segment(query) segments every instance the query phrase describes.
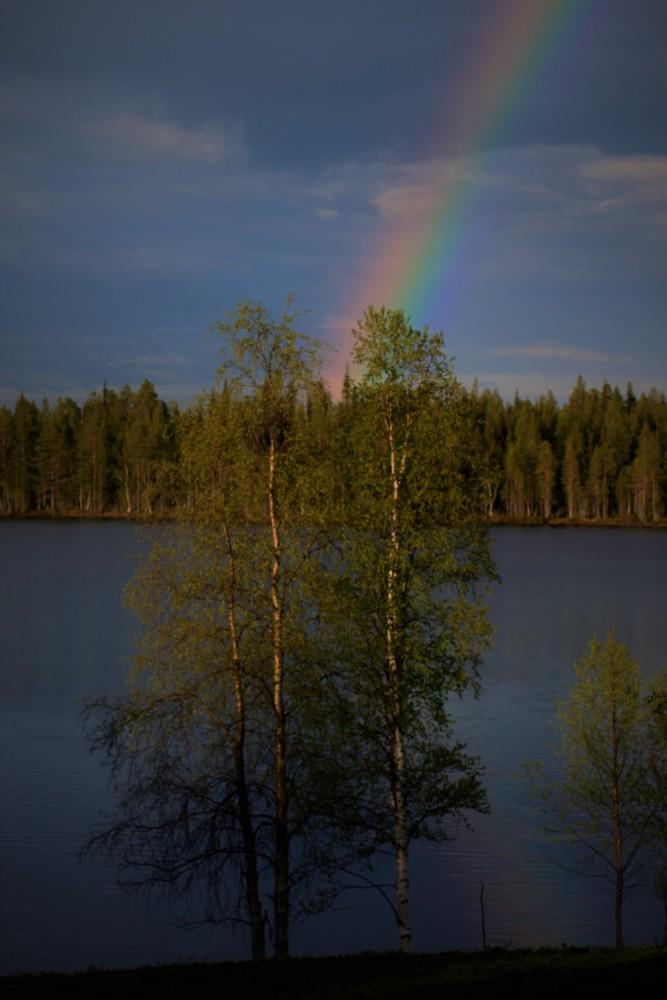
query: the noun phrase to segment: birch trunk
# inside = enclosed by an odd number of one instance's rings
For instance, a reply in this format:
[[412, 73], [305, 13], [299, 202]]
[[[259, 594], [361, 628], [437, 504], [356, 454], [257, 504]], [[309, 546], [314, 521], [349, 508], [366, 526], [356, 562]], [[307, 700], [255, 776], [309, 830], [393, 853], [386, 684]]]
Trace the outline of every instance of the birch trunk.
[[611, 786], [612, 808], [612, 819], [614, 838], [615, 896], [615, 943], [617, 947], [623, 947], [622, 913], [624, 881], [623, 862], [623, 840], [621, 820], [621, 808], [619, 791], [620, 775], [617, 718], [616, 705], [612, 704], [611, 723], [612, 761], [612, 781]]
[[124, 462], [124, 487], [126, 506], [126, 513], [128, 514], [132, 513], [132, 504], [129, 479], [130, 479], [128, 463]]
[[392, 755], [392, 800], [394, 815], [394, 842], [397, 888], [397, 914], [400, 948], [403, 953], [412, 953], [412, 935], [410, 914], [409, 843], [405, 796], [406, 790], [406, 773], [402, 723], [403, 708], [402, 701], [401, 666], [397, 650], [398, 626], [397, 590], [400, 549], [398, 523], [400, 488], [407, 453], [405, 445], [398, 461], [394, 431], [392, 406], [389, 402], [385, 420], [389, 443], [390, 470], [392, 487], [390, 515], [390, 530], [387, 587], [387, 604], [386, 637], [388, 678], [392, 715], [391, 751]]
[[260, 899], [256, 844], [248, 792], [245, 757], [246, 717], [245, 697], [235, 605], [236, 586], [235, 557], [228, 526], [225, 522], [224, 532], [230, 567], [229, 584], [226, 598], [228, 623], [230, 634], [235, 704], [235, 730], [234, 753], [239, 813], [244, 850], [246, 902], [251, 931], [251, 953], [253, 959], [265, 959], [265, 941], [264, 924]]
[[281, 555], [280, 523], [276, 492], [276, 442], [272, 431], [269, 445], [268, 496], [269, 515], [272, 537], [272, 565], [270, 587], [272, 612], [273, 705], [275, 721], [274, 741], [275, 745], [275, 873], [274, 898], [275, 928], [275, 947], [276, 957], [286, 957], [289, 950], [289, 849], [287, 783], [286, 775], [287, 743], [286, 720], [284, 701], [283, 628], [283, 609], [280, 591]]

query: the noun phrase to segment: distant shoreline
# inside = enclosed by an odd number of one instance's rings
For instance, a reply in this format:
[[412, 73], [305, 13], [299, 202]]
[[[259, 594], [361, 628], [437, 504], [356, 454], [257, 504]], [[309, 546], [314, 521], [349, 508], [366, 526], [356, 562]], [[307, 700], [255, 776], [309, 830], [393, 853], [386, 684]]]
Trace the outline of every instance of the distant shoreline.
[[[480, 522], [490, 527], [539, 527], [572, 528], [582, 527], [656, 529], [667, 529], [667, 518], [661, 518], [656, 521], [641, 521], [635, 517], [599, 519], [586, 519], [561, 517], [520, 519], [500, 515], [489, 518], [482, 518]], [[142, 524], [154, 524], [166, 522], [177, 522], [181, 520], [175, 512], [163, 512], [151, 516], [127, 514], [116, 511], [99, 512], [95, 513], [75, 510], [55, 513], [47, 511], [35, 511], [23, 513], [0, 513], [0, 520], [13, 521], [121, 521]]]

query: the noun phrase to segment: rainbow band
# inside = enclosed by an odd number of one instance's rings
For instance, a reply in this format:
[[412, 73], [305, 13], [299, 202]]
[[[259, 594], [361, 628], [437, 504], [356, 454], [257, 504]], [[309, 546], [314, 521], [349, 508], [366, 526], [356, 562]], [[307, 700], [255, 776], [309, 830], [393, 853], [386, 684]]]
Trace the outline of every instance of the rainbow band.
[[592, 0], [500, 0], [496, 19], [486, 23], [483, 36], [475, 47], [474, 56], [456, 86], [458, 110], [455, 121], [447, 124], [445, 142], [440, 141], [428, 159], [439, 160], [454, 154], [463, 167], [461, 175], [453, 181], [447, 176], [438, 177], [427, 190], [419, 193], [426, 210], [397, 223], [382, 240], [346, 314], [360, 317], [369, 303], [404, 309], [418, 325], [430, 296], [448, 274], [461, 250], [462, 237], [475, 193], [475, 179], [490, 147], [497, 145], [525, 98], [535, 86], [560, 48], [577, 14], [590, 5]]

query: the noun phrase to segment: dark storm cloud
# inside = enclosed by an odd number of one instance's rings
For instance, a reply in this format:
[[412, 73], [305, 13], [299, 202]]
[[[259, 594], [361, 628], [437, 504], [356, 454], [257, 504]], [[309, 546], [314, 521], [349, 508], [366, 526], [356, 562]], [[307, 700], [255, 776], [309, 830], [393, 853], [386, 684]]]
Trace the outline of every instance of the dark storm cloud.
[[[385, 149], [406, 150], [427, 141], [433, 120], [459, 74], [482, 23], [495, 17], [505, 0], [392, 2], [340, 0], [335, 4], [298, 0], [275, 4], [260, 0], [218, 0], [93, 3], [87, 0], [5, 2], [2, 59], [5, 74], [64, 80], [86, 88], [112, 86], [160, 95], [193, 120], [229, 115], [245, 120], [255, 156], [273, 162], [314, 162]], [[659, 0], [607, 0], [580, 4], [582, 28], [564, 55], [568, 70], [555, 92], [538, 83], [516, 130], [518, 140], [566, 143], [587, 141], [619, 152], [637, 143], [653, 152], [667, 149], [667, 135], [655, 126], [667, 102], [664, 62], [667, 6]]]
[[[216, 352], [205, 331], [220, 312], [242, 297], [262, 298], [275, 310], [291, 289], [312, 312], [314, 331], [334, 335], [356, 319], [340, 315], [342, 299], [370, 251], [377, 226], [430, 210], [435, 177], [443, 190], [469, 168], [458, 160], [447, 132], [479, 31], [506, 7], [506, 0], [371, 0], [330, 3], [209, 0], [104, 3], [84, 0], [4, 2], [0, 46], [0, 294], [4, 392], [55, 392], [58, 386], [88, 387], [152, 374], [164, 384], [189, 388], [211, 382]], [[561, 51], [538, 78], [474, 182], [480, 196], [467, 219], [468, 238], [477, 248], [465, 278], [461, 317], [451, 321], [448, 307], [430, 321], [447, 327], [463, 370], [471, 372], [485, 346], [484, 360], [560, 361], [577, 336], [580, 359], [627, 357], [620, 343], [632, 322], [638, 347], [635, 380], [662, 373], [666, 255], [667, 75], [664, 58], [667, 4], [645, 0], [580, 3]], [[143, 372], [123, 361], [162, 357]], [[555, 345], [551, 354], [524, 350], [535, 344]]]

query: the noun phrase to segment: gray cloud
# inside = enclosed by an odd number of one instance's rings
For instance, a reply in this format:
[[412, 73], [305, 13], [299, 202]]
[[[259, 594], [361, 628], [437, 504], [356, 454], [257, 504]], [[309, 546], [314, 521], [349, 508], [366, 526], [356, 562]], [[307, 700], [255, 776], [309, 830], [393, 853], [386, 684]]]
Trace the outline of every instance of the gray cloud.
[[204, 117], [185, 113], [162, 96], [148, 90], [130, 90], [117, 84], [112, 87], [96, 83], [87, 88], [73, 85], [64, 78], [49, 81], [37, 78], [20, 77], [0, 79], [0, 122], [18, 148], [35, 150], [61, 145], [67, 153], [79, 153], [87, 148], [105, 155], [116, 153], [129, 158], [169, 158], [215, 163], [237, 156], [245, 150], [242, 126], [238, 118]]
[[617, 156], [601, 155], [582, 164], [579, 170], [582, 176], [589, 179], [627, 184], [658, 193], [663, 199], [667, 197], [667, 156], [635, 155]]
[[156, 365], [166, 365], [172, 367], [177, 367], [186, 366], [191, 362], [184, 355], [173, 352], [163, 354], [143, 355], [119, 359], [109, 362], [110, 365], [136, 367], [143, 369]]
[[596, 220], [614, 187], [636, 200], [649, 199], [667, 207], [667, 156], [621, 157], [607, 156], [593, 146], [539, 146], [501, 150], [477, 161], [447, 160], [432, 160], [399, 165], [386, 163], [380, 189], [371, 199], [372, 204], [389, 219], [418, 216], [445, 209], [450, 198], [455, 208], [462, 195], [481, 205], [499, 221], [504, 217], [514, 225], [536, 215], [541, 220], [554, 216], [561, 220]]
[[226, 161], [238, 154], [240, 143], [238, 137], [226, 132], [217, 124], [185, 126], [172, 120], [125, 111], [111, 114], [93, 121], [82, 123], [81, 130], [84, 137], [89, 137], [99, 154], [110, 158], [145, 159], [163, 159], [215, 165]]
[[604, 363], [628, 363], [630, 358], [612, 355], [608, 353], [558, 344], [532, 344], [534, 345], [511, 346], [494, 348], [491, 353], [499, 357], [536, 359], [545, 360], [550, 359], [566, 361], [595, 362]]

